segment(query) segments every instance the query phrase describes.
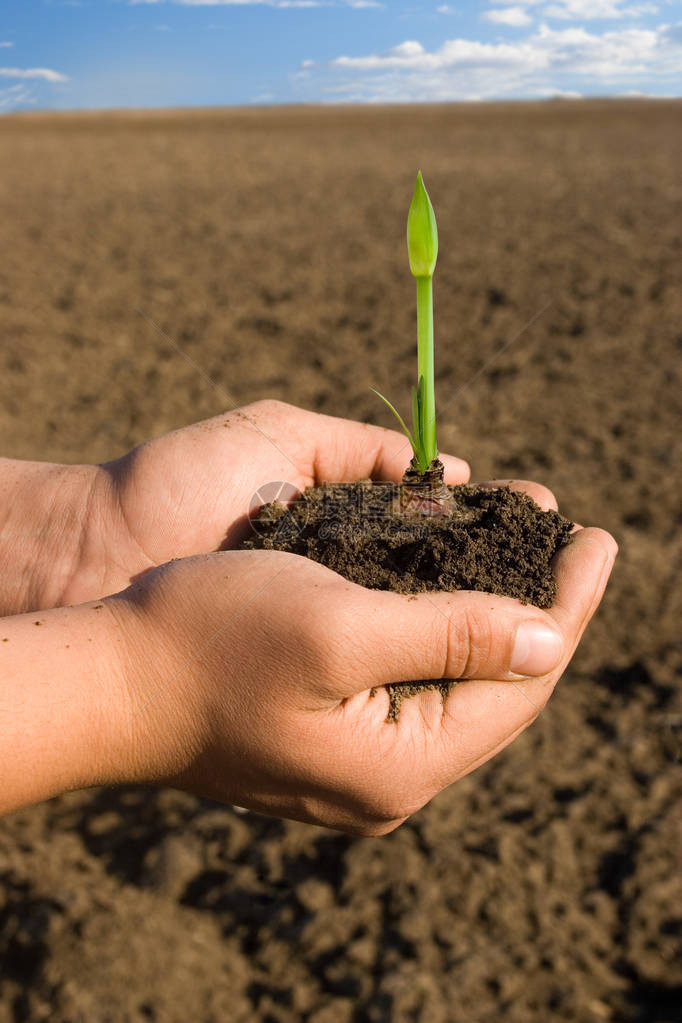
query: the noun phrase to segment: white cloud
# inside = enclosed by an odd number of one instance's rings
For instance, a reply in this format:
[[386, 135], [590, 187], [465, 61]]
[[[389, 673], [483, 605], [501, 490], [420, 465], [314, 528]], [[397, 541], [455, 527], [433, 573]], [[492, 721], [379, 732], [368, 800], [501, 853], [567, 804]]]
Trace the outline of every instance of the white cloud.
[[509, 6], [523, 9], [541, 7], [539, 14], [545, 18], [564, 20], [604, 20], [626, 18], [658, 13], [659, 5], [649, 0], [633, 3], [626, 0], [492, 0], [496, 7]]
[[621, 17], [622, 13], [618, 8], [618, 0], [559, 0], [559, 2], [551, 3], [542, 9], [543, 15], [550, 18], [569, 20], [608, 19]]
[[623, 28], [598, 34], [579, 27], [556, 29], [543, 25], [525, 39], [512, 42], [485, 43], [468, 39], [452, 39], [430, 52], [415, 40], [408, 40], [384, 53], [359, 56], [340, 56], [312, 79], [333, 100], [378, 102], [468, 100], [525, 96], [551, 96], [578, 93], [621, 93], [637, 87], [656, 92], [657, 84], [669, 91], [678, 89], [682, 67], [682, 30], [674, 26], [661, 26], [657, 29]]
[[494, 8], [483, 13], [482, 17], [490, 22], [514, 26], [524, 26], [532, 23], [532, 18], [523, 7], [517, 6], [511, 6], [504, 8]]
[[0, 67], [0, 79], [19, 79], [15, 83], [4, 87], [0, 86], [0, 115], [23, 106], [38, 104], [38, 97], [32, 86], [34, 82], [62, 83], [68, 81], [68, 77], [61, 73], [47, 68], [28, 68]]
[[[303, 8], [301, 9], [339, 6], [338, 0], [128, 0], [129, 5], [136, 5], [166, 3], [173, 3], [177, 5], [202, 7], [207, 6], [262, 6], [281, 9], [292, 8]], [[383, 9], [387, 5], [377, 0], [342, 0], [342, 5], [356, 10], [369, 9]]]
[[631, 16], [636, 17], [648, 14], [654, 14], [658, 13], [660, 9], [658, 5], [653, 3], [646, 2], [629, 6], [623, 9], [623, 14], [626, 16]]
[[0, 41], [0, 48], [10, 48], [14, 47], [14, 43], [10, 41]]
[[626, 17], [638, 17], [645, 14], [657, 13], [658, 8], [657, 4], [646, 2], [635, 4], [624, 4], [622, 0], [558, 0], [543, 7], [542, 14], [548, 18], [566, 20], [577, 20], [618, 19]]
[[68, 81], [67, 76], [53, 70], [44, 68], [31, 68], [25, 69], [0, 67], [0, 76], [3, 77], [25, 79], [38, 79], [53, 83], [59, 83]]
[[405, 41], [384, 54], [361, 57], [340, 56], [332, 64], [337, 67], [351, 68], [363, 71], [393, 69], [421, 71], [462, 70], [472, 68], [516, 67], [529, 66], [545, 62], [542, 54], [527, 43], [515, 44], [491, 44], [461, 39], [448, 41], [436, 52], [428, 53], [418, 41]]
[[536, 90], [532, 95], [538, 98], [553, 99], [566, 99], [575, 100], [584, 98], [583, 94], [574, 90], [566, 90], [550, 88], [541, 88]]
[[5, 113], [20, 106], [24, 106], [28, 104], [34, 104], [38, 101], [31, 92], [23, 84], [11, 86], [7, 88], [0, 88], [0, 114]]
[[[334, 0], [128, 0], [129, 4], [134, 5], [166, 3], [173, 3], [177, 5], [202, 7], [207, 6], [263, 6], [282, 9], [291, 8], [301, 8], [305, 9], [335, 6]], [[357, 0], [359, 1], [348, 5], [357, 7], [378, 7], [383, 5], [370, 1]]]
[[662, 26], [661, 31], [662, 35], [666, 41], [673, 45], [677, 45], [682, 46], [682, 22], [676, 23], [678, 24]]

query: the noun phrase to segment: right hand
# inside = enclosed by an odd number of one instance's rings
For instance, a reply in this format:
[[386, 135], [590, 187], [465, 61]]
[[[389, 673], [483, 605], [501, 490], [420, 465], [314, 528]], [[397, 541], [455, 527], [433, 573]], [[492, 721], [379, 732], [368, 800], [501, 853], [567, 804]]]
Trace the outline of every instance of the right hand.
[[[408, 595], [368, 590], [303, 557], [273, 551], [234, 551], [197, 556], [163, 565], [105, 603], [117, 619], [126, 699], [115, 726], [119, 751], [121, 734], [127, 734], [128, 754], [109, 767], [110, 782], [141, 781], [168, 785], [268, 814], [297, 819], [360, 835], [379, 835], [392, 830], [444, 788], [493, 756], [533, 721], [545, 705], [603, 594], [617, 549], [614, 540], [601, 529], [583, 529], [556, 558], [557, 598], [551, 610], [543, 611], [508, 598], [473, 592]], [[455, 688], [443, 705], [437, 692], [424, 692], [403, 702], [399, 721], [388, 723], [385, 683], [442, 677], [469, 680]], [[515, 642], [522, 622], [545, 631], [550, 637], [520, 650], [522, 661], [514, 661]]]

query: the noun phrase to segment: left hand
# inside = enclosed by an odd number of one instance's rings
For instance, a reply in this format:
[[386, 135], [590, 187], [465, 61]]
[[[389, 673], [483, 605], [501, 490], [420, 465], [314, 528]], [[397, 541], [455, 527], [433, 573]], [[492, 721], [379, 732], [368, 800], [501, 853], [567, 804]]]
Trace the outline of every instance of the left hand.
[[[248, 533], [249, 502], [260, 486], [273, 481], [287, 481], [299, 490], [327, 481], [352, 481], [368, 477], [399, 482], [411, 456], [409, 446], [400, 432], [311, 412], [275, 400], [263, 400], [181, 429], [144, 444], [99, 469], [90, 506], [89, 540], [83, 546], [86, 560], [74, 572], [64, 593], [63, 603], [77, 603], [120, 591], [140, 574], [169, 560], [236, 547]], [[449, 484], [467, 482], [470, 467], [459, 458], [441, 454]]]
[[[151, 441], [102, 466], [66, 466], [0, 460], [0, 614], [8, 615], [95, 600], [126, 588], [137, 576], [170, 560], [236, 547], [249, 532], [248, 513], [252, 495], [267, 482], [284, 481], [300, 490], [325, 481], [352, 481], [364, 478], [399, 482], [412, 454], [401, 432], [306, 411], [278, 401], [263, 400], [181, 429]], [[447, 483], [455, 485], [469, 480], [469, 466], [461, 459], [441, 453]], [[542, 508], [557, 508], [554, 497], [543, 485], [513, 480], [510, 485], [529, 494]]]

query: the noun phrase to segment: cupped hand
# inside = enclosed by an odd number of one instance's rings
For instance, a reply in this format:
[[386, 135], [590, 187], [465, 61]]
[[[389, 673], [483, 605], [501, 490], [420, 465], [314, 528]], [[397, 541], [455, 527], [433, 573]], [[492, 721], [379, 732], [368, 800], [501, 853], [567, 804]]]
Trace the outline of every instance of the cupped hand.
[[[555, 560], [558, 594], [552, 610], [544, 611], [487, 593], [433, 593], [414, 596], [367, 590], [304, 558], [280, 552], [240, 551], [217, 553], [164, 565], [106, 602], [119, 622], [121, 669], [129, 699], [121, 709], [115, 732], [131, 736], [127, 770], [109, 780], [161, 783], [266, 813], [320, 824], [351, 833], [375, 836], [390, 831], [444, 788], [493, 756], [533, 721], [545, 705], [603, 594], [616, 552], [614, 539], [600, 529], [580, 529]], [[432, 678], [462, 679], [444, 703], [437, 692], [423, 692], [403, 702], [398, 722], [387, 722], [387, 683]], [[319, 478], [312, 466], [301, 480]]]
[[[82, 544], [83, 560], [66, 591], [65, 600], [74, 603], [116, 592], [129, 584], [134, 577], [169, 560], [235, 547], [249, 532], [248, 515], [253, 495], [265, 484], [282, 480], [299, 490], [324, 481], [350, 481], [366, 478], [400, 481], [411, 456], [410, 447], [400, 432], [302, 410], [278, 401], [264, 400], [176, 431], [139, 446], [125, 456], [101, 467], [89, 506], [91, 521], [87, 540]], [[470, 467], [459, 458], [442, 454], [447, 483], [467, 482]]]

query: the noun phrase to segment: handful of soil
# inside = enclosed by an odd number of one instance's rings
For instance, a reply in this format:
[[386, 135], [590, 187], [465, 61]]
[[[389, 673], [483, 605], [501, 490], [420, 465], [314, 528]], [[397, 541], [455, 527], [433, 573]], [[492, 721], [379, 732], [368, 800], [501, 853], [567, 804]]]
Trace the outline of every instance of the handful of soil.
[[[454, 507], [448, 516], [433, 516], [401, 511], [401, 486], [367, 480], [351, 484], [334, 483], [308, 489], [289, 507], [277, 501], [262, 506], [252, 522], [254, 535], [242, 544], [244, 548], [281, 550], [302, 555], [321, 563], [355, 583], [371, 588], [412, 594], [433, 591], [477, 590], [512, 597], [545, 609], [552, 605], [557, 589], [551, 570], [552, 557], [568, 542], [573, 524], [554, 511], [542, 511], [529, 497], [507, 487], [493, 489], [470, 485], [450, 487]], [[438, 689], [445, 697], [457, 680], [432, 680], [389, 684], [389, 719], [397, 719], [402, 698], [425, 689]]]

